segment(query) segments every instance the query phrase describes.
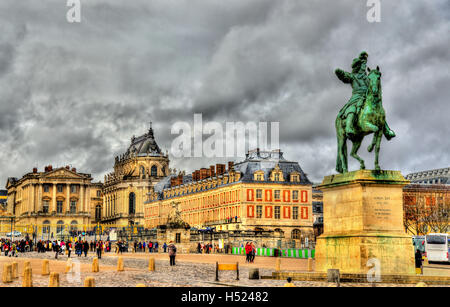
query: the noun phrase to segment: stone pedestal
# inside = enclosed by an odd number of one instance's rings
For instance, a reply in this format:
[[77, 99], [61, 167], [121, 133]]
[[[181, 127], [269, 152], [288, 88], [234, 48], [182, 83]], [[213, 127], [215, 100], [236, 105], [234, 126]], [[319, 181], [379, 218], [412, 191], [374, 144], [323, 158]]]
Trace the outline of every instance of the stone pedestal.
[[339, 269], [341, 273], [365, 274], [369, 273], [385, 275], [403, 275], [415, 274], [414, 265], [414, 250], [411, 237], [406, 235], [403, 224], [403, 186], [409, 183], [398, 171], [381, 171], [362, 170], [353, 172], [325, 177], [322, 183], [318, 188], [323, 191], [323, 201], [324, 233], [317, 239], [316, 250], [316, 272], [325, 272], [329, 269]]

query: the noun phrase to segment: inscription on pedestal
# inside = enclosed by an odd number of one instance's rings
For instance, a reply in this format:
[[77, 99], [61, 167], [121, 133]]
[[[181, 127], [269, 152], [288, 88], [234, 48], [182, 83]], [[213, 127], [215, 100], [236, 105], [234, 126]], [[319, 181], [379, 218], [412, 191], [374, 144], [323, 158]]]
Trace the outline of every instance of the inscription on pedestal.
[[398, 231], [402, 230], [402, 211], [401, 198], [386, 189], [387, 190], [382, 191], [383, 195], [380, 195], [380, 189], [372, 187], [369, 195], [365, 200], [364, 221], [363, 225], [365, 230], [374, 231]]

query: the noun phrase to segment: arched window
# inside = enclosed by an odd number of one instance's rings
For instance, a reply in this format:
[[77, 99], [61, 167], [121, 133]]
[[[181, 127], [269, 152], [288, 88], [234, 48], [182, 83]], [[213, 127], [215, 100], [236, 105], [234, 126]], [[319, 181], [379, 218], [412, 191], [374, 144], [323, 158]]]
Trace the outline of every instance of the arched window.
[[156, 177], [157, 175], [157, 168], [154, 164], [151, 168], [151, 175], [152, 177]]
[[77, 221], [73, 220], [71, 223], [71, 225], [70, 230], [73, 231], [77, 231], [77, 225], [78, 225]]
[[100, 220], [101, 218], [101, 212], [102, 210], [101, 205], [97, 205], [96, 207], [95, 214], [95, 218], [96, 220]]
[[295, 229], [293, 230], [292, 231], [292, 239], [300, 239], [301, 237], [301, 231], [299, 229]]
[[56, 233], [59, 234], [64, 230], [64, 222], [60, 220], [60, 221], [57, 222], [57, 228]]
[[135, 214], [135, 193], [133, 192], [132, 191], [129, 195], [129, 214]]
[[144, 166], [140, 166], [140, 175], [144, 176], [145, 174], [145, 167]]
[[44, 234], [50, 233], [50, 221], [47, 220], [43, 222], [42, 231], [43, 235]]
[[162, 173], [165, 177], [166, 173], [166, 169], [165, 166], [163, 166], [161, 172], [162, 170]]

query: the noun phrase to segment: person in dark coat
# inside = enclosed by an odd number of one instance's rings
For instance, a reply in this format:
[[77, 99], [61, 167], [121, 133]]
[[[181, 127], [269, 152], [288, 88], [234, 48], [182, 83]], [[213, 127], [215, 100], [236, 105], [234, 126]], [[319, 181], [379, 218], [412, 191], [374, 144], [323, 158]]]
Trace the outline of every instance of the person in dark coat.
[[86, 258], [87, 256], [87, 254], [89, 249], [89, 245], [87, 241], [85, 241], [83, 245], [83, 248], [84, 252]]
[[98, 259], [101, 259], [102, 250], [103, 244], [104, 243], [100, 240], [97, 244], [97, 255]]
[[417, 248], [415, 255], [415, 267], [417, 268], [421, 268], [422, 266], [422, 254], [420, 250], [418, 249]]
[[175, 266], [176, 249], [176, 248], [172, 241], [170, 241], [170, 243], [168, 247], [168, 251], [170, 260], [170, 266]]

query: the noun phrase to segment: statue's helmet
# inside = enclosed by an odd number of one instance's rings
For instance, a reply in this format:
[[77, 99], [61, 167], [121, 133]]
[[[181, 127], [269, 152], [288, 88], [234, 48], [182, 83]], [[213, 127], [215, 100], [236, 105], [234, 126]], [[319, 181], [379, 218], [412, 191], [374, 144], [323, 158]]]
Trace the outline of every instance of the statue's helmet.
[[359, 56], [359, 59], [364, 60], [368, 58], [368, 53], [366, 51], [362, 51]]

